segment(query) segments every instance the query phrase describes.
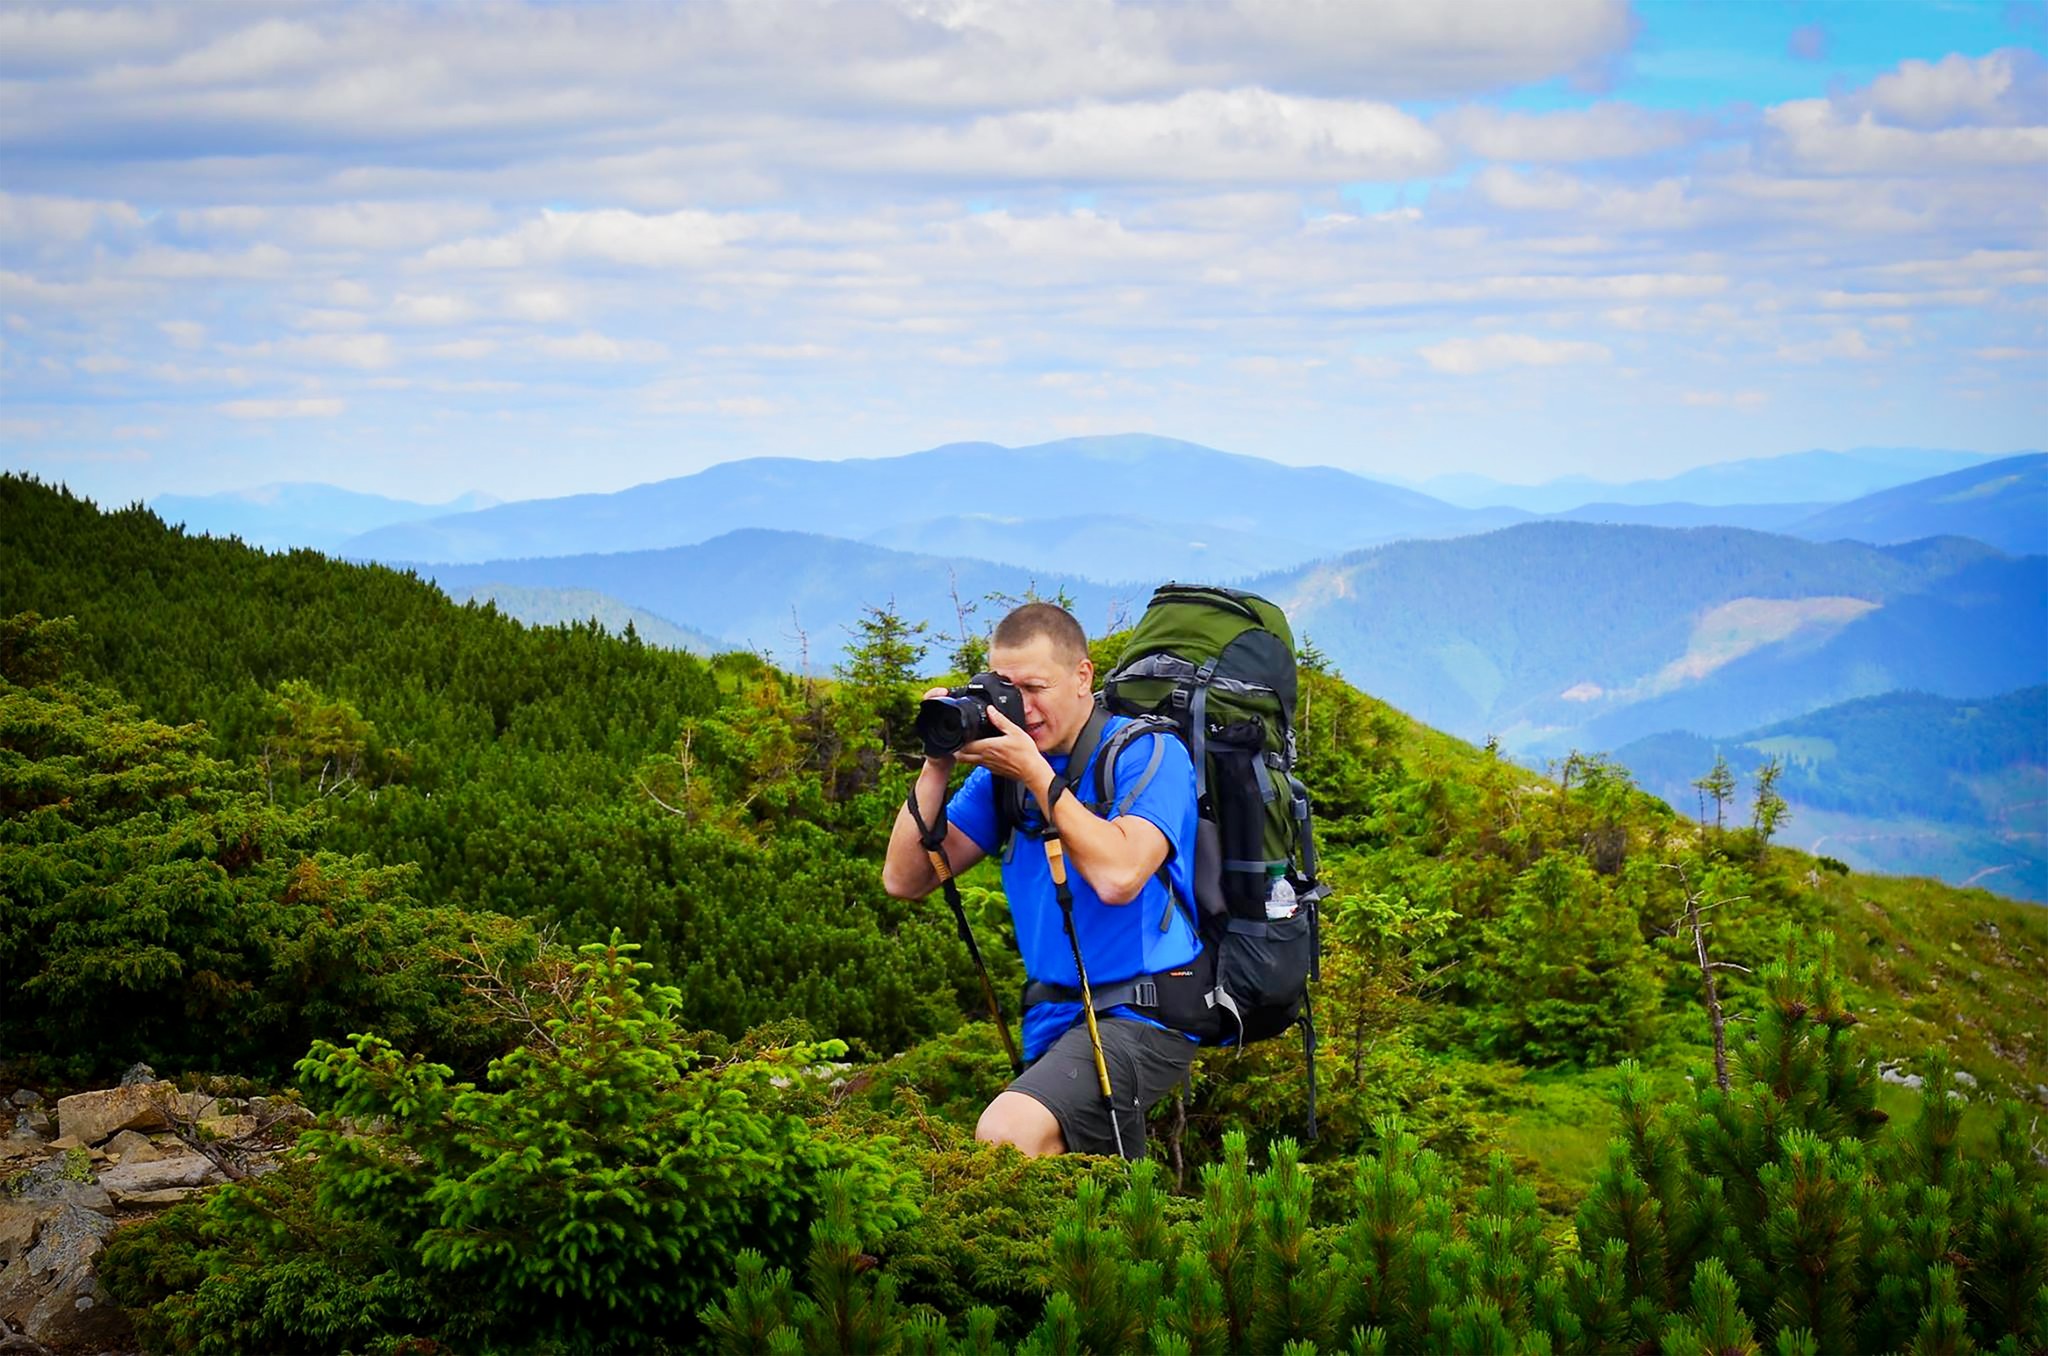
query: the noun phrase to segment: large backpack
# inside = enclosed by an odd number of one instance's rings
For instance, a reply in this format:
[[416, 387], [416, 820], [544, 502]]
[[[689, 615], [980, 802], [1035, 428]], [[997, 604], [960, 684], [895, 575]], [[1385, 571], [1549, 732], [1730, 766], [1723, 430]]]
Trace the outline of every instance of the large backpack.
[[[1187, 744], [1195, 771], [1199, 808], [1194, 902], [1185, 901], [1215, 962], [1214, 1005], [1226, 1014], [1210, 1043], [1249, 1043], [1301, 1025], [1309, 1082], [1309, 1135], [1314, 1136], [1314, 1029], [1306, 984], [1320, 973], [1319, 904], [1328, 891], [1319, 883], [1309, 796], [1294, 774], [1298, 679], [1292, 631], [1281, 609], [1259, 595], [1233, 589], [1172, 583], [1157, 589], [1100, 694], [1107, 711], [1136, 718], [1115, 731], [1097, 761], [1097, 803], [1110, 805], [1117, 791], [1108, 784], [1124, 744], [1149, 732], [1170, 730]], [[1268, 919], [1266, 909], [1272, 870], [1277, 867], [1292, 887], [1299, 907], [1291, 918]]]

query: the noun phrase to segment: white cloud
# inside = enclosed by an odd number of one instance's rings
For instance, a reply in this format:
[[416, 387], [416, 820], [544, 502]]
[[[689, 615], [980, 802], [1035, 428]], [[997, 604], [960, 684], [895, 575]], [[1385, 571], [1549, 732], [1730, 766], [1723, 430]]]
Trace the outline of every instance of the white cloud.
[[1729, 408], [1743, 410], [1757, 410], [1768, 404], [1768, 395], [1761, 390], [1745, 389], [1732, 391], [1706, 390], [1689, 390], [1682, 393], [1681, 400], [1686, 406], [1713, 408]]
[[1521, 334], [1497, 334], [1476, 338], [1460, 338], [1421, 348], [1418, 353], [1434, 371], [1455, 375], [1469, 375], [1511, 367], [1552, 367], [1567, 364], [1608, 361], [1612, 352], [1602, 344], [1587, 341], [1549, 340]]
[[317, 335], [284, 341], [275, 346], [280, 353], [317, 363], [371, 370], [389, 367], [395, 360], [395, 352], [388, 336], [378, 333], [345, 334], [344, 333]]
[[142, 224], [141, 214], [129, 203], [45, 195], [28, 195], [0, 192], [0, 236], [13, 248], [54, 241], [67, 242], [84, 240], [103, 226], [131, 232]]
[[2002, 51], [1977, 59], [1953, 53], [1933, 63], [1922, 60], [1906, 60], [1894, 71], [1876, 79], [1868, 89], [1869, 106], [1891, 121], [1914, 127], [1939, 127], [1961, 120], [1996, 119], [2016, 85], [2016, 52]]
[[486, 204], [477, 202], [417, 201], [364, 201], [309, 207], [230, 205], [181, 210], [171, 219], [179, 231], [196, 237], [257, 236], [306, 248], [379, 252], [423, 248], [489, 226], [498, 214]]
[[504, 309], [507, 314], [517, 318], [544, 323], [567, 319], [574, 311], [568, 295], [558, 289], [534, 288], [511, 293], [504, 301]]
[[176, 347], [186, 350], [193, 350], [202, 347], [207, 337], [207, 326], [194, 321], [172, 319], [157, 322], [157, 328], [169, 338]]
[[1880, 357], [1880, 351], [1871, 345], [1860, 330], [1852, 327], [1841, 327], [1823, 338], [1802, 343], [1781, 345], [1775, 353], [1778, 358], [1792, 362], [1817, 363], [1839, 359], [1860, 361]]
[[424, 268], [517, 268], [573, 260], [595, 260], [646, 267], [700, 266], [712, 262], [726, 245], [758, 232], [761, 222], [743, 215], [724, 215], [690, 209], [662, 215], [647, 215], [628, 210], [562, 211], [543, 209], [538, 216], [510, 232], [490, 237], [477, 237], [433, 248], [423, 259]]
[[428, 346], [422, 351], [429, 356], [436, 358], [461, 361], [471, 361], [489, 356], [498, 351], [501, 346], [496, 340], [485, 338], [472, 338]]
[[1597, 103], [1586, 108], [1540, 113], [1505, 111], [1476, 103], [1455, 109], [1435, 119], [1434, 127], [1470, 152], [1492, 160], [1528, 162], [1566, 162], [1629, 158], [1671, 149], [1684, 143], [1689, 136], [1682, 118], [1623, 103]]
[[1102, 103], [984, 117], [957, 131], [933, 127], [849, 144], [836, 153], [861, 166], [878, 171], [968, 178], [1060, 181], [1290, 183], [1402, 178], [1435, 172], [1448, 162], [1440, 139], [1415, 117], [1385, 103], [1288, 96], [1257, 88], [1192, 91], [1164, 101]]
[[1954, 174], [1971, 169], [2023, 168], [2048, 163], [2048, 77], [2038, 56], [2006, 50], [1977, 60], [1953, 54], [1936, 63], [1909, 60], [1863, 89], [1776, 105], [1765, 112], [1772, 152], [1794, 166], [1826, 174]]
[[332, 418], [344, 413], [345, 401], [334, 397], [310, 397], [294, 399], [254, 399], [223, 402], [215, 407], [219, 412], [232, 418], [252, 420], [286, 418]]
[[401, 294], [393, 300], [391, 311], [393, 319], [401, 323], [425, 326], [445, 326], [460, 323], [474, 314], [474, 307], [466, 299], [444, 294]]
[[639, 340], [621, 340], [590, 331], [585, 331], [574, 336], [542, 338], [536, 342], [536, 349], [547, 356], [581, 362], [598, 362], [605, 363], [658, 361], [667, 355], [667, 348], [658, 342]]

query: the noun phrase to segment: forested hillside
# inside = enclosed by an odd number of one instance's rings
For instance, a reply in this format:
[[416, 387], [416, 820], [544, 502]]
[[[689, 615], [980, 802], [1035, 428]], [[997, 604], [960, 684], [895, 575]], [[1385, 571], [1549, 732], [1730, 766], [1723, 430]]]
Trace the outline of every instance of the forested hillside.
[[[395, 572], [182, 537], [142, 510], [110, 513], [28, 480], [0, 479], [0, 966], [0, 1078], [58, 1092], [136, 1061], [300, 1094], [323, 1116], [288, 1167], [116, 1233], [102, 1271], [150, 1350], [510, 1349], [1372, 1351], [2030, 1349], [2048, 1336], [2048, 1194], [2028, 1116], [1993, 1107], [2047, 1095], [2048, 915], [1974, 891], [1857, 875], [1779, 846], [1786, 826], [1772, 807], [1715, 826], [1646, 795], [1609, 759], [1573, 755], [1546, 777], [1419, 725], [1305, 655], [1300, 740], [1330, 881], [1319, 1017], [1320, 1138], [1302, 1147], [1302, 1054], [1286, 1040], [1203, 1057], [1183, 1123], [1162, 1106], [1151, 1168], [1077, 1159], [1034, 1163], [972, 1143], [973, 1117], [1006, 1073], [964, 950], [941, 907], [888, 900], [877, 883], [881, 842], [910, 775], [914, 693], [954, 657], [916, 618], [871, 610], [830, 682], [804, 682], [742, 654], [705, 661], [571, 625], [531, 629]], [[997, 880], [983, 867], [965, 891], [1002, 994], [1017, 992]], [[1717, 1083], [1704, 972], [1727, 1016], [1728, 1080]]]
[[[1914, 861], [1920, 872], [1959, 882], [1975, 875], [2007, 894], [2048, 904], [2048, 688], [2037, 686], [1981, 700], [1955, 700], [1922, 693], [1895, 693], [1841, 704], [1720, 740], [1675, 731], [1634, 742], [1616, 751], [1643, 785], [1679, 805], [1699, 799], [1694, 780], [1720, 756], [1745, 787], [1769, 761], [1779, 765], [1777, 790], [1797, 808], [1797, 824], [1787, 837], [1862, 865], [1891, 870], [1910, 839], [1923, 843]], [[1735, 813], [1749, 813], [1748, 797], [1737, 797]]]

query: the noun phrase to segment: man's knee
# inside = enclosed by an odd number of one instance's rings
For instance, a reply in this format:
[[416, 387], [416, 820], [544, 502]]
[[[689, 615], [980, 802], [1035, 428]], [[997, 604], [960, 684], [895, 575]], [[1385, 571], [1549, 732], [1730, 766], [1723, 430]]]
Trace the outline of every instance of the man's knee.
[[1042, 1103], [1027, 1094], [1006, 1090], [998, 1095], [982, 1113], [976, 1128], [976, 1139], [982, 1142], [1011, 1144], [1028, 1156], [1047, 1156], [1065, 1153], [1066, 1146], [1058, 1120]]

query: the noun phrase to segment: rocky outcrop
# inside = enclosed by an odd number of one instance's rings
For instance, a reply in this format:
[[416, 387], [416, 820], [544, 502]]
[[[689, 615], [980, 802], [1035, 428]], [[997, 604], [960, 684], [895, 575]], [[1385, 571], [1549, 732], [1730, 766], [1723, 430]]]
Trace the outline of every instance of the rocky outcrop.
[[81, 1145], [96, 1145], [123, 1129], [162, 1130], [170, 1127], [169, 1103], [179, 1093], [169, 1081], [128, 1085], [61, 1098], [57, 1104], [57, 1137], [74, 1140]]
[[39, 1094], [23, 1088], [0, 1102], [0, 1225], [0, 1353], [119, 1347], [129, 1340], [126, 1319], [105, 1293], [96, 1275], [96, 1259], [120, 1221], [194, 1197], [225, 1181], [269, 1171], [290, 1132], [312, 1118], [289, 1099], [237, 1099], [181, 1089], [136, 1065], [119, 1086], [60, 1098], [53, 1121]]

